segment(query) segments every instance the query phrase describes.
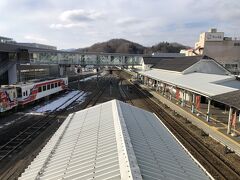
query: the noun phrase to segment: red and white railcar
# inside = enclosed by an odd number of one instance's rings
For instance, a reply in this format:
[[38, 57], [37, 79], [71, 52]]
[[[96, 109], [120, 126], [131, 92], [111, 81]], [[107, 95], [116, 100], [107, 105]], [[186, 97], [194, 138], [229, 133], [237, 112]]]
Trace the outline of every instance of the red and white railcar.
[[62, 91], [66, 89], [68, 84], [68, 79], [66, 78], [57, 78], [59, 79], [54, 79], [43, 81], [35, 81], [33, 82], [23, 83], [15, 85], [17, 92], [18, 104], [20, 105], [24, 105], [42, 98], [45, 97], [49, 96], [58, 92]]
[[4, 112], [9, 110], [17, 106], [18, 105], [17, 96], [16, 88], [11, 86], [1, 86], [0, 91], [0, 112]]
[[67, 89], [68, 85], [68, 78], [59, 78], [57, 79], [46, 80], [44, 81], [37, 80], [11, 85], [5, 86], [1, 86], [0, 91], [0, 112], [4, 112], [9, 110], [19, 105], [24, 105], [37, 100], [51, 95], [64, 90]]

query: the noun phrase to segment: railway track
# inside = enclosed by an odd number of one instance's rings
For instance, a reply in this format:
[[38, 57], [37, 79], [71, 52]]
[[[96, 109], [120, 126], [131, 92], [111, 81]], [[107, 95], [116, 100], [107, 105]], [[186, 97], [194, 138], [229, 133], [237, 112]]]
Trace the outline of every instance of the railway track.
[[[103, 94], [106, 89], [109, 85], [109, 82], [105, 82], [102, 88], [99, 90], [93, 95], [91, 99], [89, 99], [89, 101], [85, 104], [84, 108], [86, 108], [96, 105], [98, 101]], [[111, 79], [111, 76], [109, 81], [111, 81], [112, 77]]]
[[[157, 103], [138, 87], [132, 85], [132, 87], [138, 96], [145, 102], [146, 106], [152, 110], [164, 123], [179, 140], [188, 150], [212, 176], [216, 179], [234, 179], [232, 180], [240, 179], [240, 175], [238, 171], [233, 168], [227, 161], [223, 159], [210, 148], [198, 137], [190, 131], [180, 122], [174, 116], [169, 114], [164, 108], [165, 107]], [[135, 106], [135, 104], [129, 97], [126, 91], [122, 88], [123, 98], [127, 98], [127, 102]]]
[[81, 109], [75, 108], [72, 109], [71, 112], [72, 113], [77, 111], [83, 109], [96, 105], [98, 101], [101, 97], [109, 84], [109, 80], [105, 81], [107, 80], [101, 80], [109, 77], [107, 76], [109, 75], [103, 75], [105, 76], [100, 76], [99, 79], [98, 83], [93, 87], [94, 86], [88, 86], [84, 88], [85, 93], [86, 92], [89, 92], [93, 90], [94, 88], [94, 90], [91, 94], [88, 99], [87, 98], [83, 104], [83, 107]]
[[[36, 120], [36, 123], [30, 125], [17, 135], [0, 147], [0, 178], [5, 180], [10, 179], [16, 179], [22, 172], [27, 166], [44, 145], [47, 142], [46, 139], [51, 136], [55, 130], [60, 125], [62, 121], [68, 114], [85, 108], [96, 104], [106, 88], [108, 81], [102, 80], [100, 77], [99, 83], [101, 85], [96, 88], [96, 84], [94, 83], [90, 85], [85, 86], [84, 91], [92, 90], [90, 89], [95, 89], [91, 96], [92, 96], [88, 102], [86, 98], [86, 103], [80, 106], [72, 105], [75, 101], [71, 102], [66, 108], [60, 109], [66, 102], [65, 102], [57, 108], [56, 108], [54, 112], [47, 114], [46, 116]], [[72, 99], [76, 98], [76, 99], [80, 98], [79, 93], [72, 97]], [[61, 119], [58, 123], [57, 119]], [[30, 153], [27, 154], [26, 155], [25, 151]], [[105, 85], [101, 86], [102, 85], [105, 81]], [[70, 99], [66, 101], [72, 101]], [[37, 144], [41, 143], [41, 145]], [[71, 106], [71, 108], [68, 107]], [[11, 162], [8, 161], [11, 160]]]
[[[58, 117], [63, 115], [67, 117], [67, 115], [71, 112], [65, 113], [65, 112], [77, 99], [81, 97], [84, 93], [79, 92], [69, 99], [64, 102], [60, 105], [54, 110], [45, 116], [43, 117], [38, 118], [34, 123], [28, 126], [23, 130], [15, 136], [13, 137], [7, 142], [1, 146], [0, 147], [0, 163], [6, 159], [14, 154], [18, 153], [22, 148], [33, 141], [36, 137], [37, 136], [54, 122], [58, 119]], [[95, 105], [100, 97], [103, 93], [106, 88], [106, 84], [103, 88], [97, 89], [97, 91], [93, 96], [87, 103], [84, 108], [89, 107]], [[65, 104], [69, 102], [69, 101], [73, 101], [66, 106], [65, 105]], [[89, 91], [92, 87], [88, 87]], [[64, 108], [61, 107], [65, 106]]]
[[[57, 107], [54, 111], [43, 117], [42, 117], [35, 122], [30, 126], [29, 126], [24, 130], [11, 139], [6, 143], [0, 147], [0, 162], [7, 158], [7, 157], [11, 156], [21, 150], [24, 145], [25, 147], [27, 143], [28, 144], [38, 135], [53, 123], [58, 117], [58, 116], [62, 114], [58, 110], [63, 106], [64, 106], [67, 101]], [[68, 100], [69, 101], [75, 98], [79, 96], [80, 92], [78, 93]], [[61, 109], [62, 112], [66, 109], [73, 103], [76, 101], [74, 101], [65, 107], [66, 108]], [[57, 113], [56, 113], [57, 111], [59, 112]]]

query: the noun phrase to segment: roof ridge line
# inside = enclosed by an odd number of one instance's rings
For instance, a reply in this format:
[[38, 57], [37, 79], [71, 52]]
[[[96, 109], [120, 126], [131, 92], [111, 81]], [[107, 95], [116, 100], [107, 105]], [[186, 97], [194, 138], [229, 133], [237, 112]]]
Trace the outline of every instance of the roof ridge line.
[[51, 158], [52, 158], [53, 154], [55, 154], [56, 149], [58, 146], [63, 137], [71, 122], [76, 113], [74, 113], [76, 112], [72, 113], [65, 125], [63, 125], [62, 131], [58, 134], [60, 134], [58, 139], [56, 140], [54, 145], [52, 149], [49, 154], [48, 154], [46, 159], [43, 163], [40, 169], [37, 173], [37, 177], [34, 179], [40, 179], [47, 165]]
[[128, 180], [142, 180], [142, 178], [139, 166], [138, 167], [137, 159], [135, 155], [128, 131], [122, 113], [119, 103], [117, 100], [113, 100], [112, 103], [113, 118], [114, 120], [115, 133], [117, 144], [118, 153], [119, 161], [119, 165], [120, 169], [121, 179]]

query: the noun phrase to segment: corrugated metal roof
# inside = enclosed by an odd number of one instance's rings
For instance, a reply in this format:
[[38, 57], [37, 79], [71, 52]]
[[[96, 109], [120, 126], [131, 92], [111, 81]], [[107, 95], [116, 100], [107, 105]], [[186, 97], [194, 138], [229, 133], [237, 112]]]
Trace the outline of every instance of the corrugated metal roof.
[[221, 95], [214, 96], [213, 99], [213, 100], [223, 103], [232, 107], [234, 107], [240, 110], [240, 90], [236, 90], [238, 91], [228, 92], [230, 93], [225, 93]]
[[[195, 73], [183, 74], [175, 72], [156, 69], [151, 70], [139, 72], [141, 74], [150, 78], [168, 83], [186, 89], [202, 94], [208, 96], [215, 96], [221, 94], [238, 90], [237, 86], [238, 87], [240, 87], [240, 81], [237, 81], [234, 76], [225, 75], [221, 75], [202, 73]], [[225, 83], [229, 81], [230, 82], [231, 80], [231, 84]]]
[[210, 179], [205, 173], [190, 156], [171, 134], [154, 114], [116, 100], [113, 100], [78, 112], [69, 116], [39, 154], [25, 171], [19, 179], [91, 179], [152, 179]]

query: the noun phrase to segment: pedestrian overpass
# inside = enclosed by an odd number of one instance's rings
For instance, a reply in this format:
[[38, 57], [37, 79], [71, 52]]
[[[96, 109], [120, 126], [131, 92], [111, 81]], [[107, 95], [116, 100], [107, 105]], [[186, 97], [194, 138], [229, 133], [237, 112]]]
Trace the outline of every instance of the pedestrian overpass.
[[31, 51], [30, 53], [29, 51], [30, 59], [30, 64], [54, 64], [62, 66], [71, 65], [82, 65], [80, 66], [93, 65], [98, 67], [101, 66], [121, 66], [126, 67], [131, 66], [133, 67], [142, 65], [143, 61], [142, 55], [136, 54], [131, 54], [109, 53], [84, 53], [76, 52], [54, 51]]
[[107, 53], [103, 53], [95, 52], [97, 53], [79, 52], [69, 52], [57, 50], [53, 50], [33, 48], [27, 48], [23, 49], [18, 46], [13, 45], [9, 44], [0, 44], [0, 64], [2, 68], [0, 68], [0, 84], [7, 83], [4, 81], [8, 81], [9, 85], [21, 80], [20, 79], [21, 72], [20, 74], [21, 65], [35, 65], [35, 67], [39, 65], [59, 65], [59, 70], [60, 76], [63, 76], [67, 70], [68, 67], [73, 66], [77, 66], [86, 67], [87, 65], [91, 65], [97, 67], [106, 67], [104, 66], [112, 67], [117, 66], [123, 68], [134, 67], [142, 65], [143, 61], [142, 55], [136, 54]]

